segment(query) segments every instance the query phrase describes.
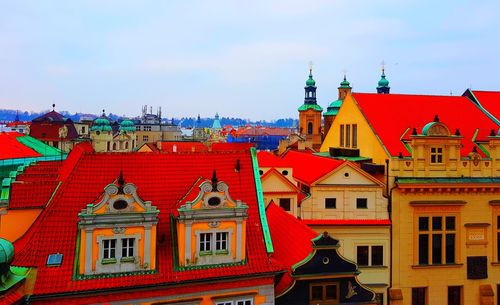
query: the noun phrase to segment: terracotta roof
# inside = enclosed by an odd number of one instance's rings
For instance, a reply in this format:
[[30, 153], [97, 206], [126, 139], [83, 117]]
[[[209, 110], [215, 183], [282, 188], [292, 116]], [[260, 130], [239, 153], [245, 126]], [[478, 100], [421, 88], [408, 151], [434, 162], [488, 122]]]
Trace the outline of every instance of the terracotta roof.
[[[208, 147], [203, 144], [204, 143], [198, 142], [193, 142], [173, 141], [165, 142], [161, 142], [159, 145], [157, 144], [158, 149], [163, 152], [173, 152], [173, 148], [175, 144], [176, 150], [176, 152], [204, 152], [208, 151]], [[161, 148], [159, 147], [161, 144]]]
[[305, 258], [312, 252], [312, 247], [311, 240], [319, 235], [294, 217], [289, 214], [272, 202], [271, 202], [266, 210], [270, 231], [274, 246], [274, 253], [273, 258], [283, 265], [287, 267], [287, 271], [279, 281], [275, 288], [275, 294], [278, 295], [286, 290], [292, 284], [293, 280], [291, 273], [291, 267]]
[[411, 155], [400, 140], [408, 127], [410, 132], [415, 127], [420, 134], [422, 128], [428, 123], [433, 121], [435, 115], [439, 116], [440, 121], [447, 125], [452, 134], [458, 128], [463, 137], [461, 153], [463, 157], [468, 155], [475, 145], [472, 141], [476, 129], [480, 129], [484, 135], [492, 129], [498, 129], [497, 125], [489, 118], [473, 103], [468, 98], [461, 96], [406, 95], [402, 94], [385, 94], [353, 93], [352, 96], [358, 104], [361, 111], [391, 156], [397, 156], [400, 152], [405, 156]]
[[301, 152], [290, 150], [283, 155], [282, 159], [286, 162], [292, 165], [293, 171], [293, 177], [297, 180], [308, 185], [310, 185], [343, 164], [345, 161], [318, 156], [307, 152]]
[[266, 151], [259, 151], [257, 154], [258, 162], [260, 167], [292, 167], [291, 164], [282, 159], [278, 156], [270, 152]]
[[[27, 233], [14, 244], [16, 253], [13, 265], [37, 267], [37, 277], [34, 289], [34, 295], [80, 292], [89, 290], [131, 288], [140, 285], [155, 285], [229, 278], [267, 274], [279, 271], [283, 268], [269, 259], [261, 227], [251, 153], [248, 149], [230, 152], [182, 153], [149, 154], [145, 153], [88, 153], [88, 147], [77, 145], [64, 162], [61, 172], [62, 183], [55, 194], [50, 205], [46, 207]], [[139, 196], [145, 200], [149, 200], [160, 210], [158, 227], [157, 258], [157, 273], [146, 275], [110, 276], [104, 279], [73, 280], [73, 275], [77, 230], [78, 212], [102, 194], [104, 187], [116, 179], [121, 169], [126, 182], [134, 183], [137, 187]], [[227, 183], [232, 198], [241, 200], [249, 206], [247, 228], [247, 264], [239, 266], [227, 266], [198, 270], [174, 271], [172, 235], [170, 231], [170, 215], [176, 211], [177, 203], [200, 177], [209, 180], [215, 168], [219, 179]], [[47, 255], [57, 252], [63, 254], [62, 266], [58, 267], [46, 267]], [[240, 159], [240, 171], [234, 171], [236, 161]]]
[[302, 223], [309, 226], [322, 225], [330, 225], [349, 226], [353, 225], [360, 226], [389, 226], [392, 222], [388, 219], [310, 219], [306, 220], [302, 220]]
[[18, 138], [26, 135], [16, 132], [0, 132], [0, 160], [19, 158], [34, 157], [38, 157], [42, 155], [31, 148], [21, 143]]
[[498, 120], [500, 121], [500, 91], [480, 91], [472, 90], [472, 92], [481, 105], [486, 111], [492, 115]]
[[18, 302], [24, 297], [22, 295], [18, 293], [15, 289], [10, 289], [12, 290], [7, 291], [4, 295], [0, 296], [0, 305], [9, 305], [21, 303], [22, 302]]

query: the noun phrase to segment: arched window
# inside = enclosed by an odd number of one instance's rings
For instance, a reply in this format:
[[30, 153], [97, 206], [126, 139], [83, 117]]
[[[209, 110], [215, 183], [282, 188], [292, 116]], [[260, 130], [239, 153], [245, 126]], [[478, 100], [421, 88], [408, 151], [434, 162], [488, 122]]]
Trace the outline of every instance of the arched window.
[[113, 142], [112, 149], [112, 150], [116, 150], [117, 148], [116, 141], [114, 144]]
[[313, 132], [313, 124], [312, 122], [308, 122], [307, 131], [308, 134], [312, 134]]
[[125, 142], [125, 149], [128, 149], [129, 147], [129, 143], [127, 142]]

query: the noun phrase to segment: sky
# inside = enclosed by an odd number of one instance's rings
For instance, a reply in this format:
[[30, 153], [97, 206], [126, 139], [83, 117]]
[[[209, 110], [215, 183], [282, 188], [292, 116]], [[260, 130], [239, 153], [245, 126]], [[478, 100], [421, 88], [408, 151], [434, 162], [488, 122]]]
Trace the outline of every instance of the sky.
[[468, 88], [500, 91], [500, 1], [352, 0], [326, 0], [170, 1], [88, 0], [84, 1], [0, 0], [0, 108], [38, 111], [51, 108], [52, 103], [56, 103], [56, 110], [100, 114], [102, 109], [115, 114], [134, 117], [140, 114], [142, 105], [162, 106], [163, 117], [213, 117], [217, 111], [221, 116], [271, 120], [298, 116], [297, 109], [303, 102], [304, 88], [310, 61], [317, 87], [318, 104], [325, 108], [337, 97], [337, 88], [345, 72], [355, 92], [375, 92], [383, 60], [392, 93], [460, 95]]

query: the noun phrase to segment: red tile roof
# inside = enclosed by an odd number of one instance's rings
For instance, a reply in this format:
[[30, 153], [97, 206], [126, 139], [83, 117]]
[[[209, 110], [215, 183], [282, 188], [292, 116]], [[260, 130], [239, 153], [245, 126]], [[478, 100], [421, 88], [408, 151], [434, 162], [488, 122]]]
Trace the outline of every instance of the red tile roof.
[[[279, 271], [283, 268], [268, 258], [260, 221], [251, 155], [249, 149], [231, 152], [183, 153], [150, 154], [146, 153], [90, 153], [77, 145], [65, 162], [61, 170], [62, 183], [55, 194], [51, 204], [45, 209], [25, 235], [14, 244], [16, 253], [13, 265], [37, 267], [37, 277], [34, 289], [34, 295], [80, 292], [90, 290], [125, 288], [135, 287], [139, 283], [143, 285], [156, 285], [251, 275], [261, 275]], [[73, 280], [73, 273], [77, 232], [78, 213], [101, 194], [105, 186], [117, 178], [121, 169], [126, 182], [134, 183], [138, 188], [138, 195], [145, 200], [150, 200], [160, 211], [158, 227], [157, 258], [157, 273], [148, 275], [135, 275], [111, 277], [102, 279]], [[240, 266], [229, 266], [200, 270], [174, 271], [173, 244], [170, 228], [170, 216], [176, 209], [178, 202], [200, 177], [210, 179], [213, 169], [217, 169], [217, 177], [228, 184], [232, 198], [241, 200], [249, 206], [247, 228], [247, 264]], [[52, 253], [63, 253], [62, 265], [58, 267], [46, 267], [47, 256]], [[240, 171], [233, 170], [237, 160], [240, 160]]]
[[500, 91], [480, 91], [472, 90], [472, 92], [481, 105], [486, 111], [492, 115], [498, 120], [500, 120]]
[[354, 98], [365, 117], [391, 156], [397, 156], [400, 152], [405, 156], [411, 155], [400, 140], [407, 128], [416, 128], [419, 133], [426, 124], [433, 121], [434, 115], [438, 115], [441, 122], [447, 125], [452, 133], [459, 129], [463, 137], [461, 153], [463, 157], [468, 155], [475, 145], [472, 141], [473, 136], [478, 127], [485, 135], [492, 129], [498, 129], [497, 125], [489, 118], [473, 103], [468, 98], [461, 96], [442, 96], [420, 95], [386, 94], [352, 93]]
[[359, 226], [389, 226], [392, 222], [388, 219], [309, 219], [307, 220], [302, 220], [302, 223], [309, 226], [313, 226], [318, 225], [318, 226], [325, 225], [329, 225], [350, 226], [354, 225]]
[[23, 296], [14, 289], [10, 289], [12, 290], [7, 291], [4, 295], [0, 296], [0, 305], [8, 305], [15, 304], [20, 301], [23, 297]]
[[291, 267], [295, 264], [306, 258], [312, 251], [312, 247], [311, 240], [319, 235], [294, 217], [289, 214], [272, 202], [271, 202], [266, 210], [272, 241], [273, 239], [274, 251], [273, 258], [283, 265], [287, 267], [287, 271], [276, 285], [274, 294], [278, 295], [286, 290], [292, 284], [293, 280], [291, 273]]
[[209, 148], [202, 143], [200, 142], [188, 142], [178, 141], [168, 142], [164, 141], [166, 142], [160, 142], [157, 146], [160, 151], [165, 152], [174, 152], [174, 144], [176, 148], [176, 152], [207, 152]]
[[258, 162], [260, 167], [292, 167], [290, 163], [287, 162], [271, 152], [265, 151], [259, 151], [257, 154]]
[[345, 161], [328, 158], [315, 155], [309, 153], [290, 150], [283, 155], [282, 158], [286, 163], [292, 164], [293, 172], [293, 177], [297, 180], [308, 185], [310, 185], [343, 164]]
[[16, 139], [19, 137], [22, 137], [26, 135], [16, 132], [0, 132], [0, 160], [19, 158], [34, 157], [38, 157], [42, 155], [37, 152], [26, 146]]
[[65, 125], [68, 129], [67, 137], [63, 140], [67, 141], [75, 139], [79, 136], [72, 122], [67, 123], [61, 122], [37, 122], [33, 121], [31, 125], [29, 135], [39, 140], [44, 141], [60, 141], [59, 134], [59, 129]]

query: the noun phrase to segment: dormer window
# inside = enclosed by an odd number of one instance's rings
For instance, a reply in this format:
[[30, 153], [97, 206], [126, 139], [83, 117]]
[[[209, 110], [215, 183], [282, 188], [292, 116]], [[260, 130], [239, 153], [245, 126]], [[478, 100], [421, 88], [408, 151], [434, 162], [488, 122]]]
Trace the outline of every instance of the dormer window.
[[228, 185], [221, 181], [217, 181], [215, 171], [211, 181], [207, 180], [199, 184], [199, 188], [191, 190], [196, 194], [188, 194], [183, 198], [195, 198], [194, 200], [185, 202], [178, 210], [179, 214], [177, 218], [178, 262], [180, 267], [230, 263], [241, 263], [245, 261], [245, 230], [248, 206], [238, 200], [234, 201], [228, 194]]
[[443, 162], [443, 148], [441, 147], [431, 147], [430, 156], [430, 163], [433, 164], [442, 164]]
[[104, 192], [97, 202], [88, 204], [79, 215], [79, 224], [80, 244], [79, 249], [83, 252], [76, 256], [79, 274], [84, 278], [88, 275], [117, 273], [154, 270], [156, 266], [156, 244], [155, 237], [159, 211], [148, 201], [144, 201], [138, 197], [135, 185], [124, 181], [122, 173], [116, 183], [110, 184], [104, 188]]

